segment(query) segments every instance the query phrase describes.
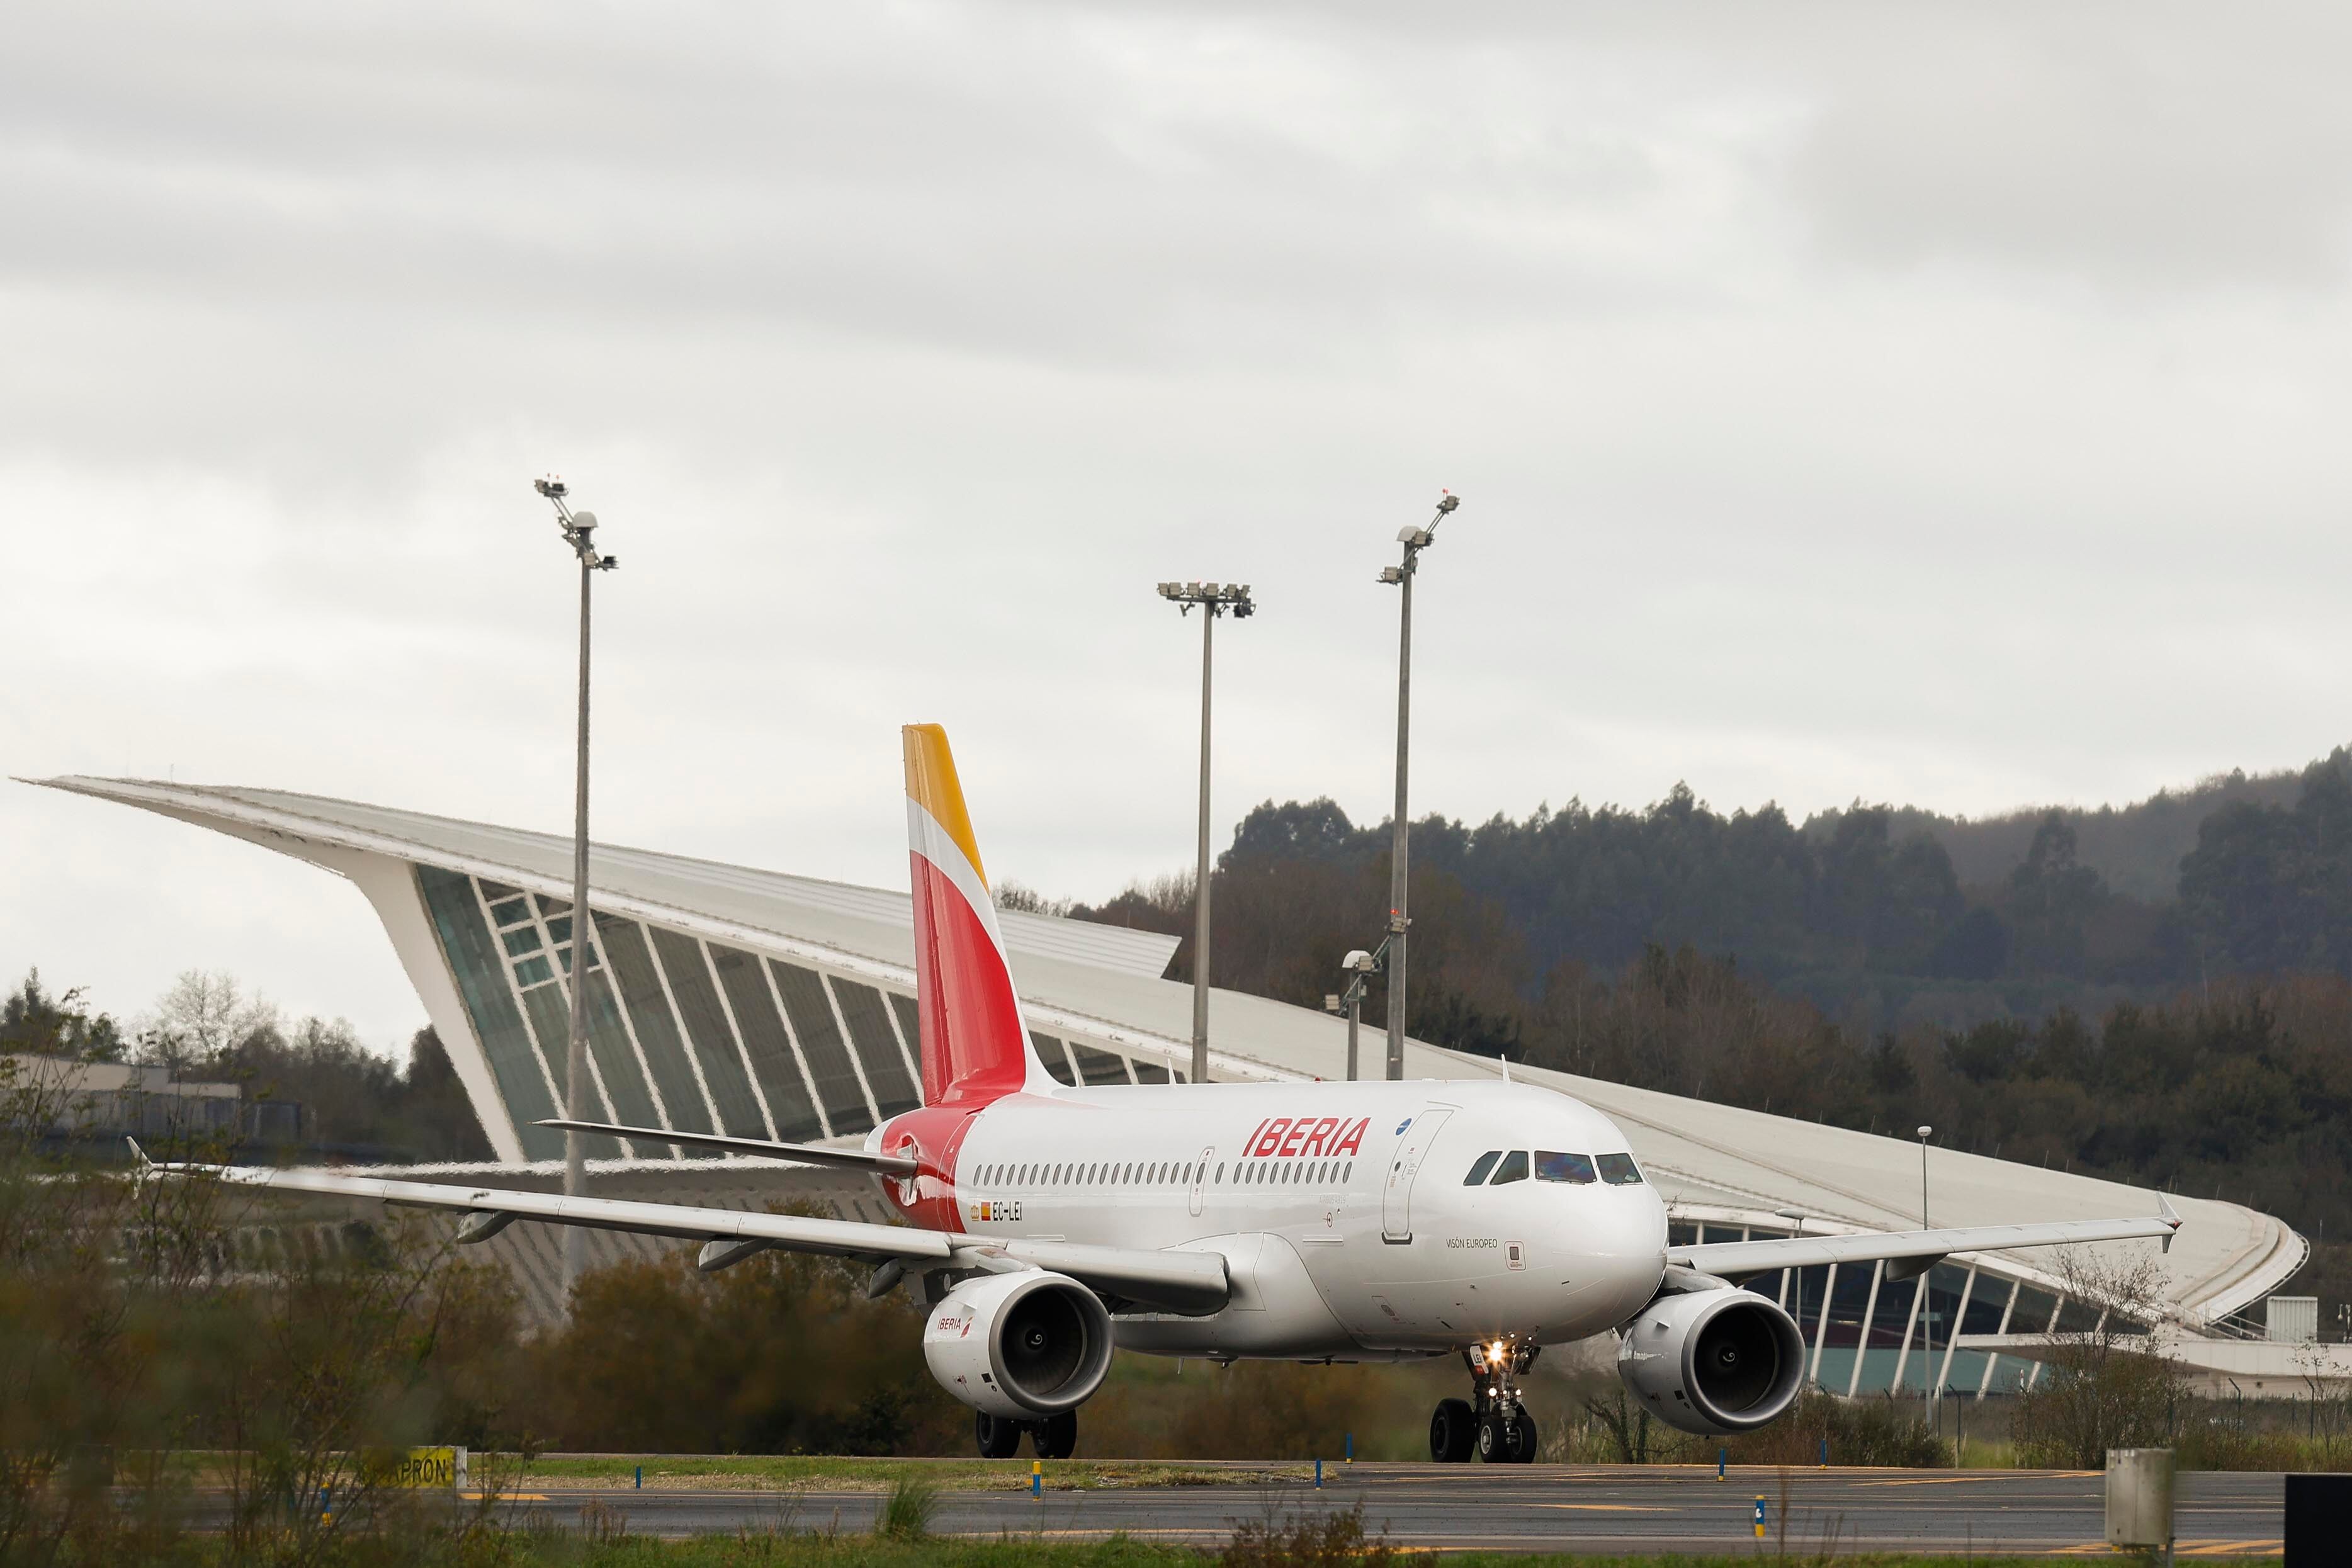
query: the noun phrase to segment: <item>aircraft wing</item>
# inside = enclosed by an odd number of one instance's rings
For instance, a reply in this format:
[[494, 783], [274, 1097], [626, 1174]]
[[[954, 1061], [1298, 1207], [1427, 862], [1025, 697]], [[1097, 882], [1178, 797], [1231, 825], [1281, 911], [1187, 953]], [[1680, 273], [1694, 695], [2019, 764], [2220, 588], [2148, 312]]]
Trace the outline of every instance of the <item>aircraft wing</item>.
[[736, 1155], [862, 1170], [875, 1174], [904, 1176], [917, 1174], [919, 1165], [912, 1159], [837, 1147], [723, 1135], [694, 1134], [564, 1119], [542, 1119], [532, 1124], [537, 1126], [621, 1137], [643, 1143], [705, 1147]]
[[1914, 1278], [1949, 1254], [2157, 1238], [2168, 1246], [2182, 1219], [2159, 1194], [2160, 1215], [2143, 1218], [2083, 1220], [1845, 1235], [1829, 1235], [1668, 1247], [1667, 1261], [1734, 1281], [1785, 1268], [1888, 1260], [1898, 1265], [1890, 1278]]
[[518, 1218], [707, 1242], [705, 1262], [718, 1265], [767, 1248], [864, 1260], [917, 1271], [934, 1267], [998, 1272], [1040, 1268], [1067, 1274], [1098, 1291], [1142, 1308], [1182, 1313], [1207, 1313], [1223, 1307], [1230, 1294], [1224, 1258], [1214, 1252], [1155, 1250], [973, 1236], [837, 1219], [515, 1190], [383, 1179], [336, 1172], [191, 1165], [146, 1166], [142, 1167], [159, 1175], [209, 1176], [233, 1185], [373, 1199], [390, 1205], [476, 1215], [460, 1240], [484, 1240]]

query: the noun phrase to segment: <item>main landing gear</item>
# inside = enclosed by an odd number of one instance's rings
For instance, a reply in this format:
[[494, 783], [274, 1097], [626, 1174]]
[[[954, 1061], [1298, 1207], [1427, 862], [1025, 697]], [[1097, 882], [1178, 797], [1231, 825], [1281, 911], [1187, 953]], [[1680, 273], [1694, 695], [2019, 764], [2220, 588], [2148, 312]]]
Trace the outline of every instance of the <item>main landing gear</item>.
[[1035, 1456], [1042, 1459], [1066, 1459], [1075, 1452], [1077, 1432], [1077, 1416], [1074, 1409], [1029, 1422], [976, 1413], [975, 1435], [979, 1456], [987, 1458], [1004, 1458], [1015, 1456], [1024, 1431], [1029, 1435]]
[[1517, 1380], [1532, 1364], [1541, 1347], [1505, 1340], [1471, 1346], [1463, 1355], [1473, 1378], [1473, 1398], [1441, 1400], [1433, 1416], [1430, 1432], [1431, 1457], [1437, 1462], [1466, 1462], [1474, 1452], [1486, 1463], [1528, 1463], [1534, 1460], [1540, 1438], [1536, 1425], [1522, 1402]]

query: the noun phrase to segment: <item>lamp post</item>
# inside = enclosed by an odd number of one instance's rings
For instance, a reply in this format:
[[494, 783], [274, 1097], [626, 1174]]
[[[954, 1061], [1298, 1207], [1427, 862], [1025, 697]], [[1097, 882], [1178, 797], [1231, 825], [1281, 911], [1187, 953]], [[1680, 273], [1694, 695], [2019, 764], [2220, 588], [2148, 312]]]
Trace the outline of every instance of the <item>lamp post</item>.
[[1210, 866], [1213, 635], [1216, 618], [1229, 610], [1239, 620], [1255, 612], [1248, 585], [1170, 581], [1158, 584], [1160, 595], [1177, 604], [1185, 616], [1196, 606], [1203, 610], [1198, 838], [1196, 877], [1196, 919], [1192, 1054], [1192, 1082], [1208, 1082], [1208, 998], [1210, 980], [1211, 870]]
[[[617, 567], [617, 558], [598, 553], [592, 539], [598, 522], [593, 512], [572, 510], [567, 504], [568, 486], [553, 476], [535, 481], [535, 488], [553, 505], [562, 538], [580, 564], [580, 595], [575, 775], [575, 826], [573, 849], [569, 1041], [566, 1053], [565, 1118], [575, 1123], [589, 1120], [593, 1113], [587, 1092], [587, 1041], [586, 973], [594, 938], [588, 905], [591, 587], [594, 572]], [[566, 1131], [564, 1191], [567, 1197], [585, 1197], [587, 1184], [584, 1140], [580, 1131]], [[587, 1238], [584, 1228], [564, 1227], [563, 1262], [566, 1296], [584, 1270]]]
[[1388, 1034], [1386, 1079], [1402, 1080], [1406, 1010], [1407, 934], [1410, 923], [1407, 907], [1409, 716], [1412, 586], [1420, 553], [1433, 544], [1434, 527], [1459, 506], [1459, 497], [1444, 491], [1430, 526], [1423, 528], [1403, 528], [1397, 537], [1404, 550], [1399, 566], [1383, 569], [1378, 580], [1402, 588], [1395, 802], [1392, 827], [1391, 905], [1389, 923]]
[[1927, 1186], [1927, 1141], [1933, 1134], [1933, 1126], [1922, 1124], [1916, 1128], [1916, 1135], [1921, 1142], [1922, 1163], [1922, 1229], [1929, 1228]]
[[[1933, 1301], [1931, 1286], [1934, 1263], [1930, 1262], [1920, 1273], [1918, 1288], [1921, 1293], [1920, 1318], [1926, 1354], [1926, 1368], [1923, 1383], [1924, 1400], [1928, 1420], [1940, 1439], [1939, 1423], [1936, 1416], [1939, 1380], [1933, 1356]], [[1933, 1134], [1932, 1125], [1921, 1124], [1915, 1130], [1921, 1145], [1922, 1165], [1922, 1230], [1929, 1228], [1927, 1190], [1927, 1141]]]
[[1367, 990], [1369, 977], [1380, 969], [1381, 953], [1352, 949], [1343, 959], [1342, 971], [1349, 978], [1343, 993], [1326, 995], [1326, 1010], [1337, 1013], [1344, 1009], [1348, 1022], [1346, 1080], [1352, 1082], [1360, 1078], [1359, 1041], [1361, 1001]]

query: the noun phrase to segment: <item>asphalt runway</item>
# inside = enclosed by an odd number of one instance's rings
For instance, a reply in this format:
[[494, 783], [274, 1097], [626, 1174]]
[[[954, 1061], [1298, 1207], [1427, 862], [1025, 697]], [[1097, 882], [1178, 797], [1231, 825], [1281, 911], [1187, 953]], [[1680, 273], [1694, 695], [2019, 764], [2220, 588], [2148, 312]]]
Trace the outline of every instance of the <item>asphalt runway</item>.
[[[1767, 1549], [1796, 1551], [1965, 1552], [2001, 1554], [2104, 1553], [2103, 1478], [2098, 1472], [1799, 1469], [1783, 1471], [1737, 1469], [1721, 1483], [1706, 1469], [1627, 1467], [1327, 1465], [1325, 1486], [1119, 1488], [1045, 1492], [943, 1491], [931, 1528], [942, 1535], [1087, 1540], [1116, 1533], [1193, 1545], [1223, 1542], [1240, 1521], [1365, 1505], [1366, 1528], [1402, 1548], [1587, 1552], [1753, 1552], [1756, 1498], [1767, 1501]], [[632, 1533], [656, 1535], [870, 1529], [881, 1500], [874, 1492], [551, 1490], [516, 1500], [561, 1528], [573, 1524], [583, 1506], [608, 1529], [618, 1515]], [[2185, 1473], [2179, 1478], [2176, 1523], [2179, 1556], [2275, 1556], [2281, 1552], [2283, 1483], [2277, 1473]]]

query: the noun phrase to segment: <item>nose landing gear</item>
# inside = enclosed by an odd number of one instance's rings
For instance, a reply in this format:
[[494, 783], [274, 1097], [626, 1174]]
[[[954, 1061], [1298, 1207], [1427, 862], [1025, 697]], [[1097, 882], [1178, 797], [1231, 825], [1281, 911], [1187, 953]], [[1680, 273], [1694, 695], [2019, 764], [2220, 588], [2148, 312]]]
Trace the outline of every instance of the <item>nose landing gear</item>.
[[1463, 1354], [1473, 1379], [1472, 1400], [1450, 1399], [1440, 1402], [1433, 1414], [1431, 1427], [1431, 1457], [1437, 1462], [1466, 1462], [1474, 1452], [1486, 1463], [1528, 1463], [1534, 1460], [1540, 1438], [1535, 1422], [1522, 1402], [1518, 1380], [1533, 1364], [1541, 1347], [1506, 1339], [1470, 1346]]

